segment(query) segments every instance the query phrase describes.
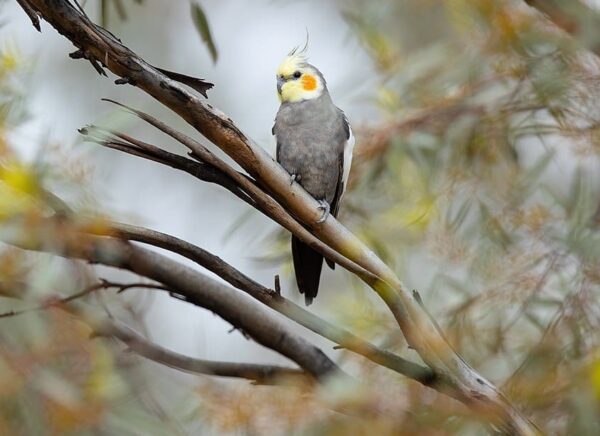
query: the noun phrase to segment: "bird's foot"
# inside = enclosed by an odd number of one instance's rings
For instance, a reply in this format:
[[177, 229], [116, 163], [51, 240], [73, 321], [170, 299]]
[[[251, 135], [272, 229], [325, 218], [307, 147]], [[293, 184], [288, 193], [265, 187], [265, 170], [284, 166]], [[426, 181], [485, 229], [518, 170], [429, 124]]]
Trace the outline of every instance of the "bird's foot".
[[318, 209], [323, 211], [323, 213], [319, 220], [315, 221], [319, 224], [325, 222], [330, 213], [330, 206], [329, 204], [326, 200], [322, 199], [324, 200], [319, 200], [319, 204]]
[[300, 182], [301, 178], [301, 175], [297, 174], [291, 174], [290, 181], [290, 186], [292, 186], [294, 182]]

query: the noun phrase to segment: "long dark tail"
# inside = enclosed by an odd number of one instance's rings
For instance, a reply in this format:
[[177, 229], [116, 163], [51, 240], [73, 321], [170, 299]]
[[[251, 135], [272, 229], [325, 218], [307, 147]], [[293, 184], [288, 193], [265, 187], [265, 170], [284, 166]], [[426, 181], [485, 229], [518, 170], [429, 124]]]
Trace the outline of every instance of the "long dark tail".
[[305, 298], [305, 302], [307, 306], [311, 304], [314, 298], [317, 296], [323, 262], [323, 256], [302, 242], [297, 238], [292, 235], [292, 242], [291, 246], [296, 280], [300, 293], [304, 294]]

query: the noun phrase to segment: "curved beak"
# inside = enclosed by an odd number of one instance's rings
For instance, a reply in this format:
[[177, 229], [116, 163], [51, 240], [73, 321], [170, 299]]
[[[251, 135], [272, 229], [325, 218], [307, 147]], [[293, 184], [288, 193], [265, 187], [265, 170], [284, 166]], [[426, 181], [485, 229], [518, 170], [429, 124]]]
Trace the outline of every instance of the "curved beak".
[[285, 81], [285, 79], [281, 77], [277, 77], [277, 90], [279, 95], [281, 95], [282, 87], [284, 85]]

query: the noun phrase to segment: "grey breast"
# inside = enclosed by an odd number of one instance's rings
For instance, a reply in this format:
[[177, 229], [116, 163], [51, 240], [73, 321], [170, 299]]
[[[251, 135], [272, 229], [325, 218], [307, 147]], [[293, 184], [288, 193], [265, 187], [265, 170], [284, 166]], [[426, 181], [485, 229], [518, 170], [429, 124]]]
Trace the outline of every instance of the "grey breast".
[[335, 194], [341, 170], [340, 161], [343, 157], [344, 146], [347, 139], [347, 125], [342, 111], [333, 104], [328, 93], [324, 92], [319, 98], [292, 103], [283, 103], [278, 112], [273, 130], [277, 141], [277, 161], [291, 174], [300, 175], [300, 183], [315, 199], [325, 199], [331, 204]]

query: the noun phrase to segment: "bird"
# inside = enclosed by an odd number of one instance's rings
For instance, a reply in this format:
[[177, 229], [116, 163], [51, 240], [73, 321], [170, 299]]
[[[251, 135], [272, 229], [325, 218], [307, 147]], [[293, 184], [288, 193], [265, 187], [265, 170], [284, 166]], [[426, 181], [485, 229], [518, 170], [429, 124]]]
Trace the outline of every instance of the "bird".
[[[272, 131], [276, 141], [276, 160], [290, 175], [290, 184], [298, 183], [319, 202], [319, 208], [323, 213], [317, 223], [323, 223], [330, 214], [337, 218], [342, 197], [346, 188], [351, 165], [355, 139], [347, 118], [342, 110], [335, 106], [329, 93], [324, 75], [307, 61], [307, 43], [302, 49], [296, 48], [289, 52], [277, 70], [276, 76], [278, 96], [281, 104], [277, 113]], [[292, 234], [291, 249], [296, 281], [300, 293], [304, 294], [306, 306], [310, 305], [318, 292], [323, 261], [323, 256]], [[334, 270], [335, 264], [328, 259], [327, 264]]]

